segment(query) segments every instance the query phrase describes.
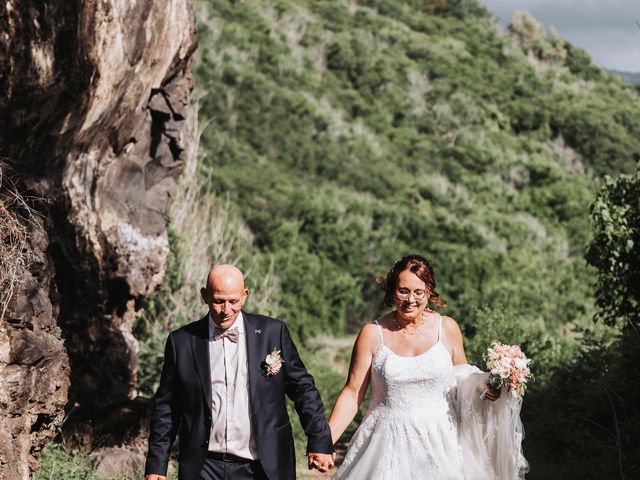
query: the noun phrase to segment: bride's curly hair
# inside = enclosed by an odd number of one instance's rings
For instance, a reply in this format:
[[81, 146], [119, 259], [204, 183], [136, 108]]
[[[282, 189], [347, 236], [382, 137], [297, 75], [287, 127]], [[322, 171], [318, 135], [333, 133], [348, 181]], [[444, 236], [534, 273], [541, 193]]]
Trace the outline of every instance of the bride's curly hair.
[[432, 263], [422, 256], [415, 254], [411, 254], [405, 256], [396, 262], [389, 271], [385, 279], [379, 281], [380, 287], [385, 293], [385, 304], [393, 307], [396, 288], [399, 275], [402, 271], [409, 270], [417, 276], [426, 284], [429, 303], [438, 307], [446, 307], [447, 303], [439, 298], [439, 294], [436, 290], [436, 284], [434, 271]]

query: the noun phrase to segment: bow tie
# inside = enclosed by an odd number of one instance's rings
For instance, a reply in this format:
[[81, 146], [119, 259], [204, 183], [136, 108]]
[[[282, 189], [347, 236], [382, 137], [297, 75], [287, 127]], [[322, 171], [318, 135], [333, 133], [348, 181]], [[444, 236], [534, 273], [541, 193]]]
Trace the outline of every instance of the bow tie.
[[239, 332], [237, 326], [224, 330], [217, 327], [214, 330], [214, 340], [216, 341], [226, 337], [229, 340], [235, 343], [237, 343], [239, 336]]

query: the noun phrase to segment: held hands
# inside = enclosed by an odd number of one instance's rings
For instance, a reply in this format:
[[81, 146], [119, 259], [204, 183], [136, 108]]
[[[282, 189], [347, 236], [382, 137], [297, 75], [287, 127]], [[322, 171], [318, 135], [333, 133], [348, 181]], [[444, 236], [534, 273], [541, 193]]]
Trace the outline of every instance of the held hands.
[[166, 477], [162, 475], [154, 474], [148, 474], [143, 478], [146, 480], [166, 480]]
[[331, 454], [313, 453], [309, 452], [307, 453], [308, 461], [308, 467], [310, 470], [315, 468], [317, 470], [322, 473], [323, 473], [334, 467], [334, 462], [336, 455], [335, 453]]

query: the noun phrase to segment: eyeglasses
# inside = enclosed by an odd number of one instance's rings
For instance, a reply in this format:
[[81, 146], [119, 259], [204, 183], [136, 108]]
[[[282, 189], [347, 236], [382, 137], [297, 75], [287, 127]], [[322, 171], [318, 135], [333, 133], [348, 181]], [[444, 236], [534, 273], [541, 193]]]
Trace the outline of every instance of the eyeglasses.
[[423, 290], [416, 290], [412, 292], [407, 289], [398, 289], [395, 293], [397, 298], [403, 301], [408, 299], [412, 295], [415, 300], [420, 301], [424, 299], [427, 295], [427, 291]]

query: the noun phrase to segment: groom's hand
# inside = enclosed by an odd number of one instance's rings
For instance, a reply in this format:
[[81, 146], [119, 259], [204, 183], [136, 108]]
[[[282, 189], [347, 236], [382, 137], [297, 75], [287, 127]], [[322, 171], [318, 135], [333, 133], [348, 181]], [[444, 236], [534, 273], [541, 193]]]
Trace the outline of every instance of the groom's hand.
[[315, 453], [307, 452], [308, 462], [308, 467], [310, 470], [314, 468], [320, 472], [323, 473], [334, 467], [335, 453], [331, 454]]
[[154, 474], [148, 474], [144, 476], [145, 480], [166, 480], [166, 477], [162, 475]]

